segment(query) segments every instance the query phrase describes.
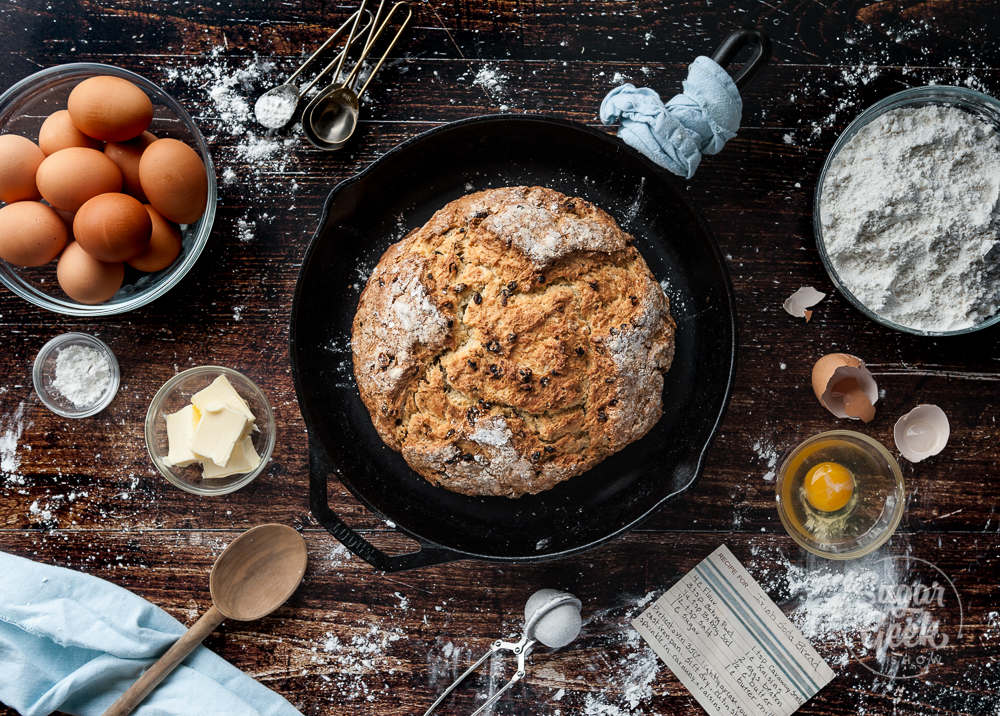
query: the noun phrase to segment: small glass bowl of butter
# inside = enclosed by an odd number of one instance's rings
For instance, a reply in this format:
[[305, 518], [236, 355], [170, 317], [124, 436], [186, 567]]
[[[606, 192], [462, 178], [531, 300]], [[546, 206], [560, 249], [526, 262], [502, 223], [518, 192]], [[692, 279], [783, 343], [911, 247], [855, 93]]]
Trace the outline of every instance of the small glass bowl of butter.
[[155, 467], [170, 483], [190, 493], [202, 495], [222, 495], [236, 491], [253, 481], [267, 466], [275, 445], [275, 424], [272, 410], [265, 394], [255, 383], [237, 371], [219, 366], [202, 366], [183, 371], [166, 382], [156, 393], [148, 409], [145, 424], [145, 439], [148, 452]]

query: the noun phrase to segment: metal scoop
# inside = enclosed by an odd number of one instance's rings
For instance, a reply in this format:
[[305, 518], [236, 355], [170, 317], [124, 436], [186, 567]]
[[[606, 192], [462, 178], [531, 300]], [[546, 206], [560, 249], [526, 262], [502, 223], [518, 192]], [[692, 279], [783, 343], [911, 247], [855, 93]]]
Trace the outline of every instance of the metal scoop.
[[536, 644], [540, 643], [553, 649], [564, 647], [578, 636], [581, 626], [581, 601], [572, 594], [551, 589], [543, 589], [534, 593], [525, 604], [525, 624], [521, 639], [515, 643], [497, 639], [485, 654], [473, 664], [445, 690], [423, 715], [430, 716], [460, 684], [496, 653], [500, 651], [510, 651], [517, 658], [517, 670], [509, 681], [475, 711], [470, 716], [478, 716], [494, 704], [512, 687], [526, 675], [526, 660]]
[[[382, 17], [385, 0], [381, 0], [363, 49], [353, 69], [345, 80], [338, 84], [339, 69], [334, 83], [311, 100], [303, 112], [302, 119], [303, 130], [308, 140], [316, 147], [325, 150], [336, 150], [344, 146], [356, 130], [360, 108], [360, 99], [410, 22], [412, 11], [405, 2], [398, 2]], [[381, 36], [397, 11], [405, 8], [406, 14], [392, 39], [360, 89], [355, 90], [362, 65], [375, 43]], [[354, 41], [354, 28], [348, 39], [348, 46]], [[362, 2], [360, 13], [364, 8], [366, 2]]]
[[[269, 90], [260, 96], [255, 103], [254, 114], [259, 123], [269, 129], [278, 129], [286, 125], [293, 117], [300, 98], [306, 94], [336, 66], [335, 78], [339, 75], [348, 52], [355, 38], [368, 29], [372, 22], [372, 14], [363, 7], [354, 13], [318, 48], [310, 56], [297, 70], [287, 77], [284, 83]], [[346, 29], [352, 22], [351, 37], [346, 45], [336, 57], [315, 75], [313, 79], [301, 89], [294, 82], [316, 58], [340, 39]], [[365, 19], [359, 33], [355, 33], [356, 26], [363, 15]]]

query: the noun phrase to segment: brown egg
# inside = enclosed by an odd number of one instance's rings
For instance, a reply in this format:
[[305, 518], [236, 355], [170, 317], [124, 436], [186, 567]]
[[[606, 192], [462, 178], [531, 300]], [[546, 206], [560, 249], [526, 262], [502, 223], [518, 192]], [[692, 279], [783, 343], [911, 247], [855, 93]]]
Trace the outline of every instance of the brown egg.
[[152, 228], [151, 219], [144, 207], [137, 199], [122, 193], [107, 193], [96, 196], [82, 205], [76, 214], [73, 223], [73, 235], [79, 245], [98, 260], [106, 262], [122, 262], [142, 254], [149, 246]]
[[157, 139], [154, 135], [147, 131], [140, 136], [126, 142], [108, 142], [104, 148], [104, 152], [118, 167], [123, 175], [125, 191], [141, 201], [146, 200], [139, 179], [139, 160], [146, 147]]
[[44, 158], [44, 154], [35, 143], [24, 137], [13, 134], [0, 135], [0, 200], [7, 203], [40, 198], [35, 181], [35, 176], [38, 166]]
[[75, 215], [75, 212], [67, 211], [60, 209], [54, 209], [54, 210], [64, 222], [66, 225], [68, 230], [72, 230], [72, 226]]
[[199, 155], [187, 145], [177, 140], [168, 138], [158, 140], [149, 145], [143, 153], [139, 165], [139, 174], [142, 188], [151, 205], [166, 218], [180, 224], [190, 224], [196, 222], [204, 212], [207, 203], [208, 183], [205, 167]]
[[152, 225], [152, 231], [149, 245], [143, 253], [131, 259], [127, 263], [135, 269], [146, 272], [154, 272], [162, 270], [171, 265], [180, 253], [182, 248], [182, 238], [178, 227], [164, 218], [152, 206], [144, 205], [149, 215]]
[[13, 264], [24, 266], [41, 266], [55, 258], [64, 247], [68, 239], [68, 231], [60, 217], [49, 207], [39, 202], [31, 201], [20, 201], [0, 208], [0, 258]]
[[74, 125], [86, 135], [103, 141], [116, 142], [125, 141], [139, 136], [150, 124], [153, 114], [153, 106], [147, 94], [134, 84], [122, 78], [111, 76], [95, 76], [83, 81], [72, 90], [67, 101], [67, 107]]
[[104, 263], [94, 258], [75, 242], [71, 242], [63, 252], [57, 265], [57, 279], [62, 290], [73, 300], [86, 304], [97, 304], [106, 301], [115, 295], [120, 288], [124, 279], [124, 263]]
[[101, 142], [82, 133], [73, 123], [68, 110], [59, 110], [48, 116], [40, 127], [38, 144], [45, 155], [49, 155], [66, 148], [73, 147], [100, 148]]
[[78, 147], [71, 147], [56, 152], [46, 157], [39, 166], [36, 176], [36, 183], [39, 191], [46, 201], [54, 207], [68, 211], [75, 212], [89, 199], [100, 194], [120, 191], [122, 187], [122, 174], [114, 162], [98, 150]]

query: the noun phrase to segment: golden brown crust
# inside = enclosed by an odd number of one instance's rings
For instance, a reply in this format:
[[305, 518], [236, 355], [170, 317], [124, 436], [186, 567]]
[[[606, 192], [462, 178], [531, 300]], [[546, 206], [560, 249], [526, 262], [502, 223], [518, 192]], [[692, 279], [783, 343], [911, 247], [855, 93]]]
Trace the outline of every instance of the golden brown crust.
[[362, 293], [352, 332], [354, 368], [360, 392], [380, 436], [429, 482], [463, 494], [517, 496], [540, 492], [586, 470], [648, 432], [661, 415], [663, 376], [673, 359], [675, 327], [666, 297], [631, 240], [606, 213], [586, 201], [540, 187], [509, 187], [470, 194], [446, 205], [425, 224], [385, 251]]

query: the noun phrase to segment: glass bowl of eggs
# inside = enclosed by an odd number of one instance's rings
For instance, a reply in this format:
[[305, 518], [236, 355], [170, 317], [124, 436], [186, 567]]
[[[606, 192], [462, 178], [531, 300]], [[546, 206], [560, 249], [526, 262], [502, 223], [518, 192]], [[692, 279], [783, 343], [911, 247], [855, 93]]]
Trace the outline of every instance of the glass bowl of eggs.
[[905, 487], [899, 464], [883, 445], [869, 436], [851, 430], [834, 430], [815, 435], [795, 447], [781, 463], [776, 482], [776, 495], [779, 517], [788, 534], [805, 550], [826, 558], [841, 560], [858, 558], [873, 551], [885, 543], [898, 528], [905, 506]]
[[175, 286], [194, 265], [207, 242], [215, 218], [217, 191], [215, 171], [206, 141], [188, 113], [155, 83], [127, 70], [98, 63], [74, 63], [44, 69], [25, 78], [0, 95], [0, 281], [15, 294], [40, 307], [64, 315], [97, 316], [125, 313], [151, 302]]

